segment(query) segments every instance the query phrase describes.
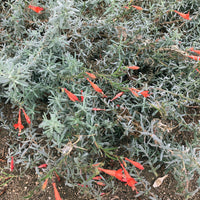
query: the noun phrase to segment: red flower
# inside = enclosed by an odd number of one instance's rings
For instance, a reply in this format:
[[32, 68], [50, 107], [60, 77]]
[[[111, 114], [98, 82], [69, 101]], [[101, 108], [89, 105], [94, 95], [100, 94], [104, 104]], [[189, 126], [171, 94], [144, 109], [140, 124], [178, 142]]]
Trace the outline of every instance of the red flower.
[[101, 180], [103, 178], [100, 176], [96, 176], [91, 179], [95, 180]]
[[12, 155], [11, 159], [10, 168], [11, 173], [12, 172], [14, 168], [14, 159]]
[[45, 189], [48, 183], [48, 177], [44, 182], [42, 186], [42, 190], [46, 190]]
[[[21, 107], [19, 110], [18, 123], [16, 124], [14, 124], [14, 128], [17, 129], [18, 128], [19, 129], [19, 133], [21, 133], [21, 131], [24, 127], [21, 122]], [[19, 134], [18, 133], [18, 135], [19, 135]]]
[[118, 98], [124, 94], [124, 92], [122, 92], [118, 93], [112, 100], [109, 101], [112, 101]]
[[105, 109], [97, 108], [92, 108], [93, 111], [105, 111]]
[[173, 11], [175, 12], [181, 16], [183, 18], [187, 20], [191, 20], [191, 18], [189, 18], [189, 12], [186, 14], [179, 12], [175, 10]]
[[68, 96], [71, 101], [76, 102], [74, 101], [79, 101], [78, 97], [69, 91], [65, 88], [63, 88], [65, 92]]
[[200, 54], [200, 50], [194, 50], [194, 48], [190, 48], [190, 51], [192, 51], [198, 54]]
[[[145, 98], [151, 96], [148, 93], [149, 93], [149, 91], [142, 91], [141, 93], [140, 90], [134, 88], [129, 88], [130, 91], [132, 92], [136, 97], [139, 97], [139, 95], [137, 93], [139, 93], [140, 92], [141, 95], [143, 95]], [[138, 92], [136, 93], [136, 92]]]
[[30, 124], [31, 122], [29, 117], [26, 113], [24, 109], [22, 107], [22, 110], [23, 112], [27, 123]]
[[124, 171], [126, 178], [127, 182], [127, 186], [128, 184], [132, 189], [133, 191], [136, 190], [135, 183], [136, 185], [137, 181], [129, 175], [129, 174], [122, 164], [121, 165]]
[[129, 89], [132, 93], [134, 95], [137, 97], [139, 97], [139, 95], [134, 91], [138, 90], [134, 88], [129, 88]]
[[38, 166], [38, 168], [45, 168], [49, 165], [45, 164], [41, 164], [43, 165]]
[[192, 56], [188, 55], [186, 56], [197, 61], [200, 61], [200, 56]]
[[128, 6], [124, 6], [124, 8], [129, 9], [131, 8]]
[[62, 200], [58, 191], [56, 187], [56, 183], [54, 182], [52, 183], [54, 190], [55, 200]]
[[132, 5], [132, 7], [136, 8], [138, 10], [143, 10], [143, 8], [139, 6]]
[[122, 182], [126, 182], [127, 181], [125, 176], [122, 172], [123, 170], [122, 169], [118, 169], [115, 174], [115, 177]]
[[100, 181], [96, 182], [96, 184], [100, 185], [101, 186], [105, 186], [106, 184]]
[[150, 96], [148, 93], [150, 92], [148, 91], [143, 91], [139, 93], [144, 96], [146, 98]]
[[36, 13], [40, 13], [43, 9], [44, 11], [44, 8], [30, 5], [27, 7], [29, 8], [36, 12]]
[[88, 185], [78, 184], [79, 186], [84, 187], [88, 187]]
[[61, 179], [59, 175], [54, 171], [54, 173], [59, 183], [61, 180]]
[[137, 70], [140, 68], [137, 66], [130, 66], [126, 68], [129, 68], [127, 69]]
[[101, 163], [97, 163], [92, 165], [94, 167], [99, 167], [97, 166], [101, 165]]
[[116, 170], [111, 170], [100, 168], [98, 166], [98, 170], [101, 171], [102, 171], [107, 174], [111, 176], [113, 176], [119, 180], [123, 182], [126, 182], [124, 176], [122, 172], [122, 169]]
[[133, 161], [125, 157], [125, 160], [129, 161], [130, 163], [136, 167], [141, 170], [145, 169], [144, 168], [140, 163]]
[[103, 93], [102, 89], [101, 89], [88, 78], [87, 79], [91, 85], [94, 89], [96, 91], [102, 94], [103, 94]]
[[93, 74], [88, 72], [84, 72], [93, 79], [96, 79], [96, 76]]

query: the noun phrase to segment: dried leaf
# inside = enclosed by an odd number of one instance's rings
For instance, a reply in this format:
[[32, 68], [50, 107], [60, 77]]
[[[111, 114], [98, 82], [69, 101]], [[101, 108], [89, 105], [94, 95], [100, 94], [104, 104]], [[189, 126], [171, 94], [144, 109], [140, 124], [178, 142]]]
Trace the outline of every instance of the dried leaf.
[[156, 179], [153, 185], [154, 188], [158, 187], [163, 183], [164, 179], [165, 179], [169, 176], [167, 175], [164, 176]]

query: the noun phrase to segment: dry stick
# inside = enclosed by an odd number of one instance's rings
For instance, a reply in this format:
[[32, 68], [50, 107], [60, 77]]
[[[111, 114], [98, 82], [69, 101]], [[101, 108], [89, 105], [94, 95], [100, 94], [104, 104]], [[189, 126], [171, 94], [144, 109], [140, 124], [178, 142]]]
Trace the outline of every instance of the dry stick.
[[186, 97], [180, 94], [176, 94], [172, 92], [165, 90], [161, 88], [156, 88], [154, 89], [162, 91], [172, 94], [174, 96], [178, 96], [187, 100], [192, 101], [198, 103], [200, 103], [200, 100], [196, 99], [192, 99], [188, 97]]
[[184, 56], [186, 56], [186, 52], [179, 49], [178, 46], [174, 45], [172, 45], [171, 48], [159, 48], [158, 51], [175, 51], [179, 53]]
[[165, 22], [161, 23], [161, 25], [168, 24], [170, 24], [181, 21], [180, 19], [178, 20], [171, 21], [169, 22]]
[[171, 48], [161, 48], [156, 51], [174, 51], [181, 54], [183, 56], [189, 57], [187, 56], [190, 55], [186, 52], [179, 49], [178, 46], [174, 45], [172, 45]]

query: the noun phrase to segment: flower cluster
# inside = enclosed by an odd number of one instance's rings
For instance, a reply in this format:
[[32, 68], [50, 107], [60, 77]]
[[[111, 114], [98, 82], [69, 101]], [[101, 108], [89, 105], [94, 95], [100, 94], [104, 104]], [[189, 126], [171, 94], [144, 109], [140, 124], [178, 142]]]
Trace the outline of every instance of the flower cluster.
[[[105, 169], [98, 167], [98, 170], [103, 172], [111, 176], [113, 176], [122, 182], [126, 182], [127, 185], [131, 187], [133, 191], [135, 190], [137, 194], [137, 191], [135, 185], [137, 182], [134, 178], [130, 176], [130, 175], [124, 166], [124, 164], [120, 163], [120, 164], [122, 168], [122, 169], [115, 170], [111, 170]], [[144, 167], [139, 163], [131, 160], [127, 158], [124, 159], [128, 161], [137, 168], [141, 170], [144, 170]], [[121, 172], [124, 171], [124, 174]], [[98, 178], [96, 177], [95, 177], [96, 179]]]
[[17, 129], [18, 127], [19, 131], [19, 135], [21, 132], [21, 130], [25, 127], [22, 125], [21, 118], [21, 110], [22, 110], [25, 117], [26, 121], [30, 126], [31, 122], [31, 121], [29, 117], [26, 113], [24, 109], [22, 108], [19, 109], [18, 119], [18, 123], [16, 124], [14, 124], [14, 128]]

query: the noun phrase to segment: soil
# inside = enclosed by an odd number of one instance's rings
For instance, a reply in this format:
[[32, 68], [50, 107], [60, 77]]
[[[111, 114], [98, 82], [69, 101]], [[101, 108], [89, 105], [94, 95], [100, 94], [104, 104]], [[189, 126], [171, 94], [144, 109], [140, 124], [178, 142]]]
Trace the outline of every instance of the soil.
[[[3, 124], [3, 120], [0, 116], [0, 131], [1, 135], [0, 146], [0, 168], [1, 172], [0, 177], [0, 200], [21, 200], [25, 198], [31, 200], [53, 200], [55, 199], [52, 185], [49, 180], [47, 187], [43, 192], [40, 187], [38, 177], [33, 170], [29, 170], [24, 174], [19, 172], [17, 163], [13, 172], [10, 172], [9, 163], [6, 159], [9, 145], [12, 141], [12, 137], [10, 136], [8, 131]], [[121, 182], [116, 181], [117, 186], [114, 190], [110, 189], [104, 190], [102, 186], [96, 186], [102, 189], [102, 193], [104, 193], [101, 200], [145, 200], [149, 199], [170, 200], [184, 200], [184, 198], [178, 195], [176, 189], [177, 183], [172, 174], [168, 173], [168, 176], [161, 185], [160, 187], [155, 188], [152, 186], [156, 178], [154, 174], [150, 172], [149, 166], [145, 166], [145, 168], [141, 174], [150, 184], [151, 188], [147, 196], [135, 197], [136, 193], [132, 189]], [[95, 199], [88, 197], [79, 191], [83, 188], [71, 188], [65, 185], [63, 180], [61, 178], [61, 181], [56, 183], [60, 195], [63, 200], [84, 200]], [[13, 119], [13, 109], [12, 105], [0, 103], [0, 107], [4, 109], [2, 111], [6, 118], [7, 119]], [[197, 186], [196, 180], [200, 177], [196, 174], [191, 182], [189, 182], [188, 186], [189, 191], [194, 191]], [[164, 167], [161, 167], [158, 173], [158, 177], [161, 177], [165, 175]], [[200, 200], [200, 191], [191, 198], [194, 200]], [[145, 191], [145, 185], [138, 185], [137, 188], [138, 191]], [[11, 124], [14, 121], [10, 120]], [[7, 179], [2, 178], [7, 176]], [[27, 197], [31, 194], [31, 197]]]

